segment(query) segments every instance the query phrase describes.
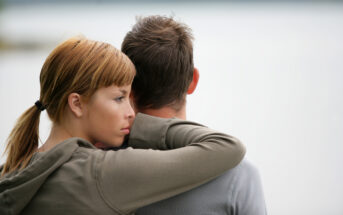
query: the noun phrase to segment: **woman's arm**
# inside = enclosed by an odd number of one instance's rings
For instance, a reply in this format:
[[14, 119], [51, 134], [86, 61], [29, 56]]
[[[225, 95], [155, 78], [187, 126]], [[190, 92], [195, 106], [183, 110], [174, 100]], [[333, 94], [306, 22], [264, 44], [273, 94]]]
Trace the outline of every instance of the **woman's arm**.
[[124, 150], [104, 152], [104, 157], [99, 160], [97, 179], [98, 179], [98, 188], [107, 204], [118, 212], [125, 214], [132, 212], [138, 208], [169, 197], [173, 196], [191, 189], [208, 181], [237, 165], [242, 159], [245, 153], [245, 148], [236, 138], [212, 130], [196, 123], [175, 119], [165, 119], [148, 116], [149, 115], [138, 114], [133, 125], [129, 140], [129, 145], [137, 149], [130, 148]]

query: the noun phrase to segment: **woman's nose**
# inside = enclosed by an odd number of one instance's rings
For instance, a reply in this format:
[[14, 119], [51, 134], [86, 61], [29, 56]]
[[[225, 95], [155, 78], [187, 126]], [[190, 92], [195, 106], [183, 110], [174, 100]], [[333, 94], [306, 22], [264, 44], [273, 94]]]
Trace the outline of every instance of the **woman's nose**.
[[128, 103], [128, 107], [127, 118], [132, 119], [135, 117], [135, 113], [130, 103]]

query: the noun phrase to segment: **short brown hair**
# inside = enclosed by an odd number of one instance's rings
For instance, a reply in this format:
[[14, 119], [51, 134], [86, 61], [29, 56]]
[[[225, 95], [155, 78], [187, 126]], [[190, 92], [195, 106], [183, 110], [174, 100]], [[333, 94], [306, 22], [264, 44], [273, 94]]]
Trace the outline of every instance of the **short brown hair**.
[[191, 29], [184, 24], [176, 21], [172, 18], [161, 16], [149, 16], [144, 18], [138, 18], [137, 23], [133, 26], [132, 30], [127, 33], [122, 44], [122, 50], [132, 61], [136, 67], [137, 74], [133, 81], [132, 88], [135, 98], [136, 107], [140, 110], [148, 108], [156, 109], [167, 105], [177, 109], [183, 104], [188, 87], [192, 80], [194, 68], [193, 61], [193, 49]]

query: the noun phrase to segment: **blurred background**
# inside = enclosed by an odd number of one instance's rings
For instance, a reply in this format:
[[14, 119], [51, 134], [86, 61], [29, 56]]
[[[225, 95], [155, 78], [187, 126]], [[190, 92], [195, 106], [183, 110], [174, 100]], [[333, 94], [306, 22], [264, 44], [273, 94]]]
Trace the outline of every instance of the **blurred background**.
[[[310, 0], [306, 1], [195, 1], [114, 1], [0, 0], [0, 154], [4, 152], [6, 139], [17, 118], [39, 98], [39, 73], [45, 59], [56, 45], [71, 36], [82, 34], [91, 39], [106, 41], [119, 48], [125, 35], [135, 22], [135, 16], [158, 15], [174, 16], [176, 20], [183, 22], [192, 28], [195, 39], [194, 43], [195, 65], [200, 71], [200, 80], [197, 90], [188, 100], [188, 118], [240, 138], [247, 148], [247, 159], [253, 162], [258, 168], [262, 178], [268, 211], [272, 215], [343, 215], [343, 209], [343, 83], [343, 1]], [[41, 121], [40, 129], [42, 142], [47, 137], [50, 127], [49, 121], [44, 111]], [[5, 162], [5, 156], [1, 156], [0, 163]]]

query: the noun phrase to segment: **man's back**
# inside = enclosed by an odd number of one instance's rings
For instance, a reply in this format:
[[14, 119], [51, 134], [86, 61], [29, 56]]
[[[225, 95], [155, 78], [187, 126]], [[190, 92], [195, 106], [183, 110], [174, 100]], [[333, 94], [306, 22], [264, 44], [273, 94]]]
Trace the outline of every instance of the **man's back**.
[[262, 187], [259, 174], [257, 170], [250, 162], [243, 160], [238, 166], [233, 169], [228, 171], [221, 176], [197, 188], [169, 199], [162, 201], [140, 209], [136, 214], [141, 215], [222, 215], [262, 215], [266, 214], [265, 204]]
[[[132, 96], [137, 113], [140, 112], [150, 115], [165, 118], [170, 118], [174, 117], [182, 119], [186, 119], [186, 104], [187, 96], [191, 94], [195, 91], [199, 78], [199, 73], [198, 69], [194, 67], [193, 56], [193, 37], [190, 28], [184, 24], [176, 21], [171, 18], [160, 16], [150, 16], [136, 20], [138, 21], [126, 35], [122, 44], [122, 50], [132, 61], [135, 65], [137, 74], [132, 84]], [[140, 215], [166, 215], [170, 214], [179, 215], [193, 215], [211, 214], [216, 215], [227, 214], [250, 215], [258, 215], [265, 214], [265, 204], [260, 179], [257, 170], [245, 160], [241, 164], [205, 185], [183, 194], [141, 209], [137, 214]]]

